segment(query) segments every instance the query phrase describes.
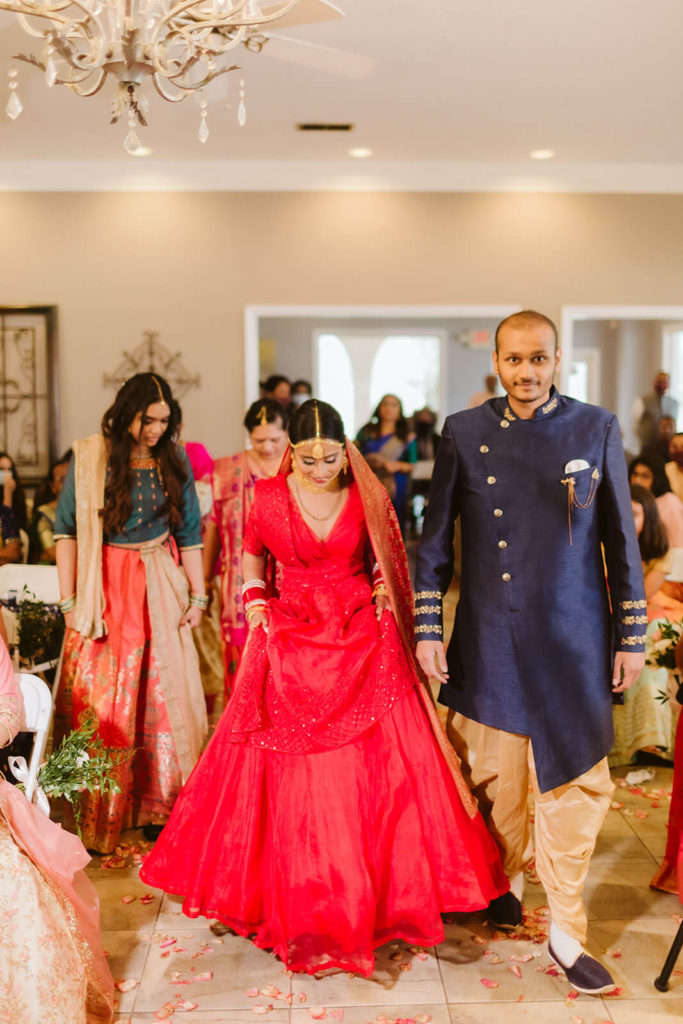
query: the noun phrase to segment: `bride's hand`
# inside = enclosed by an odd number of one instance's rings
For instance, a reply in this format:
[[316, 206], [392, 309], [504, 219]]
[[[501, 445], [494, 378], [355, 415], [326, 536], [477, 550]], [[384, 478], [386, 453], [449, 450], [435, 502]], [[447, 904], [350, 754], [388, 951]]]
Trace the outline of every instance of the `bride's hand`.
[[252, 632], [260, 626], [262, 627], [267, 634], [268, 630], [268, 623], [267, 614], [265, 609], [262, 611], [257, 611], [250, 617], [248, 625], [249, 625], [249, 632]]
[[386, 595], [379, 595], [375, 598], [376, 612], [376, 616], [378, 621], [380, 620], [383, 613], [386, 610], [393, 614], [388, 596]]

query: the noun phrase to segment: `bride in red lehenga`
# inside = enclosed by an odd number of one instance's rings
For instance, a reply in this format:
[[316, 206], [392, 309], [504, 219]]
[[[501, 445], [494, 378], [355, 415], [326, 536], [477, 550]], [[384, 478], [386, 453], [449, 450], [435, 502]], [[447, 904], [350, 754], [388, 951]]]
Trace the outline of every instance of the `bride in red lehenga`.
[[[218, 919], [262, 948], [273, 949], [290, 970], [314, 972], [333, 967], [369, 975], [374, 969], [373, 949], [394, 939], [430, 946], [444, 940], [441, 913], [505, 906], [512, 900], [495, 845], [473, 803], [412, 656], [412, 598], [404, 548], [389, 497], [353, 445], [345, 441], [341, 419], [331, 406], [311, 399], [297, 410], [289, 427], [291, 451], [278, 477], [258, 482], [243, 545], [245, 600], [250, 633], [233, 695], [204, 754], [179, 797], [167, 826], [140, 872], [145, 882], [184, 897], [184, 914]], [[265, 596], [266, 559], [272, 557], [279, 563], [277, 595]]]

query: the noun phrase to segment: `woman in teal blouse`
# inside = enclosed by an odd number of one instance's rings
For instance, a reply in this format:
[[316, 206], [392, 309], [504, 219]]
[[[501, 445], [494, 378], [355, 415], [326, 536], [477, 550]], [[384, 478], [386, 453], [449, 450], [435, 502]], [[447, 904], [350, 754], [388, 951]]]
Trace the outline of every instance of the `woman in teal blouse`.
[[105, 746], [117, 754], [120, 793], [86, 793], [83, 798], [81, 824], [85, 846], [105, 853], [115, 849], [122, 829], [143, 826], [149, 838], [159, 831], [199, 754], [206, 731], [206, 715], [198, 666], [190, 629], [199, 624], [206, 604], [201, 559], [200, 516], [191, 469], [184, 450], [175, 443], [177, 408], [167, 383], [158, 374], [135, 374], [120, 390], [102, 422], [102, 433], [74, 443], [73, 458], [60, 495], [55, 522], [58, 573], [67, 633], [56, 705], [58, 732], [66, 733], [91, 712]]

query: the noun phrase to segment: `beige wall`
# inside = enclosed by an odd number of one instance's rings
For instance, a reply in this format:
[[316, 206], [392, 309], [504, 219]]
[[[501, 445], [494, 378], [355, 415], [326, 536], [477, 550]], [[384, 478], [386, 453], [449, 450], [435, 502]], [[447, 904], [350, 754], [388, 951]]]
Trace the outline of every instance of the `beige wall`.
[[413, 305], [418, 304], [518, 304], [534, 306], [559, 319], [562, 304], [683, 304], [683, 196], [485, 194], [221, 193], [0, 193], [3, 252], [0, 279], [0, 304], [57, 304], [59, 316], [59, 360], [61, 379], [61, 446], [96, 427], [112, 393], [102, 387], [102, 374], [115, 368], [124, 350], [137, 346], [145, 329], [157, 330], [168, 349], [181, 350], [188, 368], [202, 376], [202, 391], [190, 391], [183, 401], [188, 436], [206, 442], [217, 455], [240, 446], [243, 405], [243, 308], [249, 304]]

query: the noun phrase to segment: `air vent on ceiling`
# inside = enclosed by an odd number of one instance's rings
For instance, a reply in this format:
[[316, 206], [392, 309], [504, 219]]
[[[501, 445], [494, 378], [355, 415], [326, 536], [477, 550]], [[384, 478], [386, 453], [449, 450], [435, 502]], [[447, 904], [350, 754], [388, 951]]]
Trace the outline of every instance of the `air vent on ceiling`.
[[347, 123], [298, 123], [297, 130], [304, 132], [349, 132], [354, 128], [353, 124]]

